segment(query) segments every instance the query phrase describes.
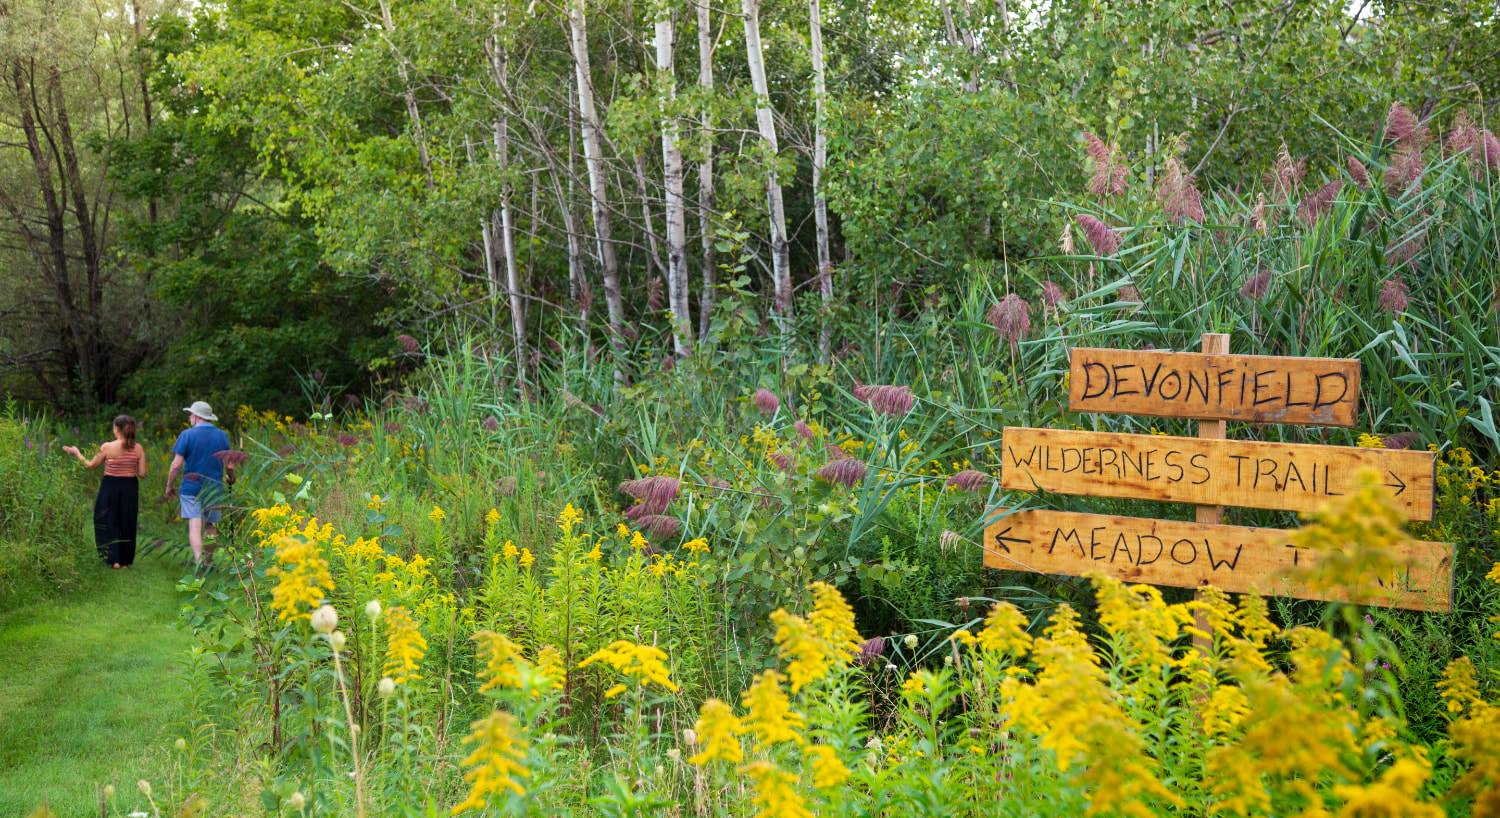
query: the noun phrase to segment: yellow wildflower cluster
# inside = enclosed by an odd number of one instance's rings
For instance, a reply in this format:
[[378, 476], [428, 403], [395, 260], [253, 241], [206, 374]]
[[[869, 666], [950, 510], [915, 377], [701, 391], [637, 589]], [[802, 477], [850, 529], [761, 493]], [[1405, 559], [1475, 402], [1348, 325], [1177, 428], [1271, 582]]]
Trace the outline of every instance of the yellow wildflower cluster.
[[301, 532], [294, 528], [272, 535], [269, 539], [275, 548], [276, 565], [266, 570], [268, 576], [277, 578], [277, 583], [272, 591], [271, 607], [283, 621], [309, 618], [312, 610], [321, 605], [334, 586], [327, 562], [323, 557], [320, 546], [328, 541], [327, 529], [319, 528], [314, 520]]
[[481, 693], [497, 688], [518, 688], [521, 683], [519, 662], [524, 661], [521, 648], [506, 636], [489, 630], [482, 630], [475, 633], [473, 638], [477, 645], [479, 660], [485, 664], [480, 674], [484, 681], [480, 688]]
[[808, 755], [813, 777], [813, 785], [817, 788], [825, 790], [834, 790], [842, 786], [849, 778], [850, 772], [833, 747], [825, 744], [819, 744], [809, 748]]
[[817, 582], [810, 586], [814, 599], [814, 608], [807, 619], [779, 609], [771, 614], [771, 621], [776, 627], [774, 640], [781, 658], [788, 661], [787, 671], [794, 693], [826, 675], [832, 667], [848, 663], [858, 651], [861, 639], [855, 628], [852, 610], [837, 589], [825, 583]]
[[808, 808], [805, 800], [797, 788], [798, 777], [769, 761], [761, 760], [743, 767], [745, 773], [754, 781], [756, 789], [752, 802], [756, 808], [753, 818], [813, 818], [813, 814]]
[[694, 729], [697, 739], [703, 749], [690, 758], [691, 763], [701, 766], [715, 760], [738, 764], [743, 759], [743, 750], [739, 737], [747, 731], [745, 724], [734, 714], [733, 707], [721, 700], [711, 697], [702, 704]]
[[756, 739], [759, 747], [767, 747], [783, 742], [791, 742], [801, 745], [805, 741], [798, 732], [806, 726], [803, 716], [792, 709], [791, 703], [781, 686], [784, 676], [775, 670], [767, 670], [758, 675], [742, 696], [742, 704], [748, 712], [743, 724]]
[[1309, 587], [1322, 590], [1341, 590], [1360, 600], [1378, 602], [1383, 594], [1382, 588], [1396, 586], [1392, 580], [1406, 565], [1397, 558], [1395, 548], [1411, 539], [1404, 529], [1401, 514], [1387, 499], [1378, 473], [1367, 469], [1357, 473], [1354, 489], [1296, 532], [1292, 538], [1294, 546], [1314, 551], [1318, 558], [1298, 572]]
[[970, 647], [976, 645], [982, 650], [994, 654], [1016, 658], [1023, 657], [1030, 648], [1032, 639], [1027, 632], [1024, 615], [1013, 605], [1007, 602], [997, 602], [986, 617], [983, 627], [977, 636], [967, 630], [958, 630], [951, 638]]
[[492, 796], [513, 793], [518, 796], [525, 795], [525, 790], [520, 781], [531, 776], [525, 764], [528, 745], [514, 716], [504, 711], [497, 710], [484, 719], [474, 722], [472, 731], [464, 742], [474, 748], [462, 762], [469, 770], [463, 778], [472, 785], [468, 798], [451, 809], [454, 815], [470, 810], [484, 810]]
[[[628, 640], [618, 640], [600, 649], [579, 664], [580, 669], [596, 663], [607, 664], [642, 688], [654, 684], [670, 692], [676, 692], [680, 689], [671, 679], [666, 664], [668, 657], [665, 652], [654, 646], [637, 644]], [[611, 698], [625, 692], [626, 686], [618, 683], [606, 692], [606, 697]]]
[[392, 606], [385, 611], [383, 618], [386, 627], [387, 649], [382, 672], [397, 683], [407, 683], [421, 678], [417, 671], [427, 648], [427, 642], [409, 611], [401, 606]]

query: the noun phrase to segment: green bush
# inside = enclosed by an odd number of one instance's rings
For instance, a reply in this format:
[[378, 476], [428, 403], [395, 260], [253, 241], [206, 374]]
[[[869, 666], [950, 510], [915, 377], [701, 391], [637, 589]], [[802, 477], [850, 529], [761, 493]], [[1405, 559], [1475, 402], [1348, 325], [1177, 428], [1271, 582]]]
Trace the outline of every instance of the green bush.
[[91, 554], [88, 539], [89, 513], [80, 482], [44, 424], [20, 417], [11, 406], [0, 412], [0, 610], [7, 610], [27, 599], [75, 586]]

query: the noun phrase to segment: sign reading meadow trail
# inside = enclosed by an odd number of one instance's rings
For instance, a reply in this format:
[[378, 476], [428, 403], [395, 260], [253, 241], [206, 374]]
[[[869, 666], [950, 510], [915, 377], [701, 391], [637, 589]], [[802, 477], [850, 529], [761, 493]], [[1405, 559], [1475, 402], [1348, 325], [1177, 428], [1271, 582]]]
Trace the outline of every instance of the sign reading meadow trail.
[[1314, 586], [1308, 578], [1323, 555], [1293, 546], [1290, 531], [1217, 524], [1219, 505], [1313, 512], [1353, 490], [1360, 470], [1376, 470], [1395, 507], [1408, 520], [1431, 520], [1433, 512], [1435, 453], [1223, 439], [1223, 420], [1353, 426], [1361, 377], [1358, 360], [1229, 355], [1226, 336], [1205, 336], [1205, 349], [1213, 339], [1213, 354], [1075, 348], [1070, 355], [1070, 408], [1076, 411], [1111, 412], [1205, 420], [1198, 438], [1031, 428], [1006, 428], [1003, 433], [1000, 486], [1013, 490], [1192, 503], [1199, 507], [1197, 523], [1049, 510], [994, 511], [984, 537], [986, 567], [1074, 575], [1099, 572], [1127, 581], [1192, 588], [1211, 584], [1224, 590], [1440, 611], [1452, 609], [1452, 547], [1447, 544], [1412, 540], [1397, 547], [1393, 555], [1401, 568], [1363, 588]]
[[984, 564], [990, 568], [1076, 575], [1098, 570], [1123, 581], [1193, 588], [1207, 584], [1231, 592], [1392, 605], [1397, 607], [1444, 611], [1451, 607], [1451, 547], [1441, 543], [1415, 541], [1401, 545], [1394, 557], [1406, 567], [1365, 594], [1310, 587], [1294, 578], [1299, 570], [1316, 568], [1317, 554], [1292, 546], [1290, 532], [1272, 529], [1044, 510], [1023, 510], [997, 520], [986, 532]]
[[1316, 511], [1332, 499], [1351, 491], [1359, 469], [1378, 470], [1394, 502], [1407, 519], [1430, 520], [1433, 511], [1434, 453], [1428, 452], [1176, 437], [1171, 436], [1006, 427], [1003, 433], [1001, 486], [1006, 489], [1301, 511]]

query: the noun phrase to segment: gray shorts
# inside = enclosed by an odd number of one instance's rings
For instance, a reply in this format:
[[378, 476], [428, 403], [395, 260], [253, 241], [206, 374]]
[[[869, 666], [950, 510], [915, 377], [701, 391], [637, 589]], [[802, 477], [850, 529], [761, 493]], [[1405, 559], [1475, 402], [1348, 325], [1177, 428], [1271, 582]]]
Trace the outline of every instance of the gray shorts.
[[184, 519], [193, 519], [200, 518], [209, 524], [217, 524], [222, 516], [219, 508], [211, 501], [209, 507], [205, 510], [199, 495], [179, 495], [179, 518]]

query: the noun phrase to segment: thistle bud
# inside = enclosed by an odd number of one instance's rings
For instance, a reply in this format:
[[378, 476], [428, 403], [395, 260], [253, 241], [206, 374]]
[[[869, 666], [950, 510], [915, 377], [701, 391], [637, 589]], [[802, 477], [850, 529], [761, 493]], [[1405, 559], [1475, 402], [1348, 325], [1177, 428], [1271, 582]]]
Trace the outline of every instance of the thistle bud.
[[316, 632], [326, 634], [331, 633], [337, 625], [338, 617], [337, 613], [331, 605], [323, 605], [313, 612], [311, 616], [311, 625]]

